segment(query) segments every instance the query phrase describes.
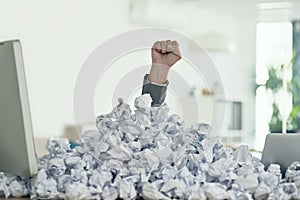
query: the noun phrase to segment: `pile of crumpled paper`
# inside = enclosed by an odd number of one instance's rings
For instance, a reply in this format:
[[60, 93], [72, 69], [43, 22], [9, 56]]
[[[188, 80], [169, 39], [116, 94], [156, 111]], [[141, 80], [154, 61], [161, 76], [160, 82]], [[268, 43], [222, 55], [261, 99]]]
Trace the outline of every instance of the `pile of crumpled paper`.
[[262, 162], [250, 154], [248, 146], [242, 145], [234, 152], [229, 148], [224, 147], [220, 142], [220, 138], [210, 136], [211, 127], [206, 124], [200, 123], [186, 129], [183, 120], [177, 115], [168, 115], [169, 109], [165, 103], [159, 107], [150, 107], [151, 98], [146, 94], [135, 99], [135, 106], [136, 110], [132, 113], [129, 105], [119, 98], [119, 105], [114, 108], [111, 113], [97, 117], [97, 125], [98, 131], [87, 131], [82, 135], [80, 145], [71, 150], [67, 139], [49, 139], [46, 147], [50, 153], [38, 160], [39, 171], [37, 175], [28, 179], [0, 173], [0, 196], [8, 197], [12, 196], [17, 197], [29, 195], [34, 199], [162, 199], [300, 199], [300, 162], [293, 163], [287, 170], [285, 178], [283, 180], [279, 165], [271, 164], [265, 172]]

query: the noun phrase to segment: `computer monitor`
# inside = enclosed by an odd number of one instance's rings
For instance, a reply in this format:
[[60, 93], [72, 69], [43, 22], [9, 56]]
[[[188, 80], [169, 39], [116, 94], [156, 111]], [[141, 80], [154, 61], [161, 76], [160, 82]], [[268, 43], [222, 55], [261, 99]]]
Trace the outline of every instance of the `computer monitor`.
[[22, 52], [20, 41], [16, 40], [10, 41], [0, 42], [0, 172], [8, 173], [23, 176], [31, 176], [37, 172], [37, 165], [33, 135], [32, 125], [26, 85]]

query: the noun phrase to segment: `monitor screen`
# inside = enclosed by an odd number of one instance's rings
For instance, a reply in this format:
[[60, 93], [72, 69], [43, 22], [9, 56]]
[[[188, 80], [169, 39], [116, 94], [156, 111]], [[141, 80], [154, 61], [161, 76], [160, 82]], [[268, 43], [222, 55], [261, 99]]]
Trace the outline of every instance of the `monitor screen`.
[[14, 41], [0, 42], [0, 172], [9, 173], [22, 176], [31, 176], [37, 172], [37, 166], [34, 143], [30, 112], [26, 84], [21, 47], [20, 41]]

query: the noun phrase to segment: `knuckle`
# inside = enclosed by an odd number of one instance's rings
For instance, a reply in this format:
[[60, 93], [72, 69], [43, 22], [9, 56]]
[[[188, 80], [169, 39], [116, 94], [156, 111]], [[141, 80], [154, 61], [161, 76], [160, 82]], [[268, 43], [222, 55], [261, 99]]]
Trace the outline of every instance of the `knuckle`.
[[153, 45], [153, 46], [157, 46], [159, 43], [159, 41], [156, 41]]

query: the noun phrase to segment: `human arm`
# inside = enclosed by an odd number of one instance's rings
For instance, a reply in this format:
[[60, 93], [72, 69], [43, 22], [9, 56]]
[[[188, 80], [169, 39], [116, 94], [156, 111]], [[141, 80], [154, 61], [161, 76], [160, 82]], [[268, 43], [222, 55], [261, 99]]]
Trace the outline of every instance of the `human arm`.
[[165, 40], [167, 41], [159, 41], [155, 42], [151, 50], [152, 63], [150, 73], [145, 75], [144, 79], [143, 88], [142, 94], [150, 94], [152, 100], [152, 106], [157, 106], [161, 105], [164, 101], [166, 97], [166, 93], [168, 84], [169, 83], [167, 79], [169, 71], [173, 65], [181, 59], [181, 54], [179, 50], [179, 45], [177, 41]]

